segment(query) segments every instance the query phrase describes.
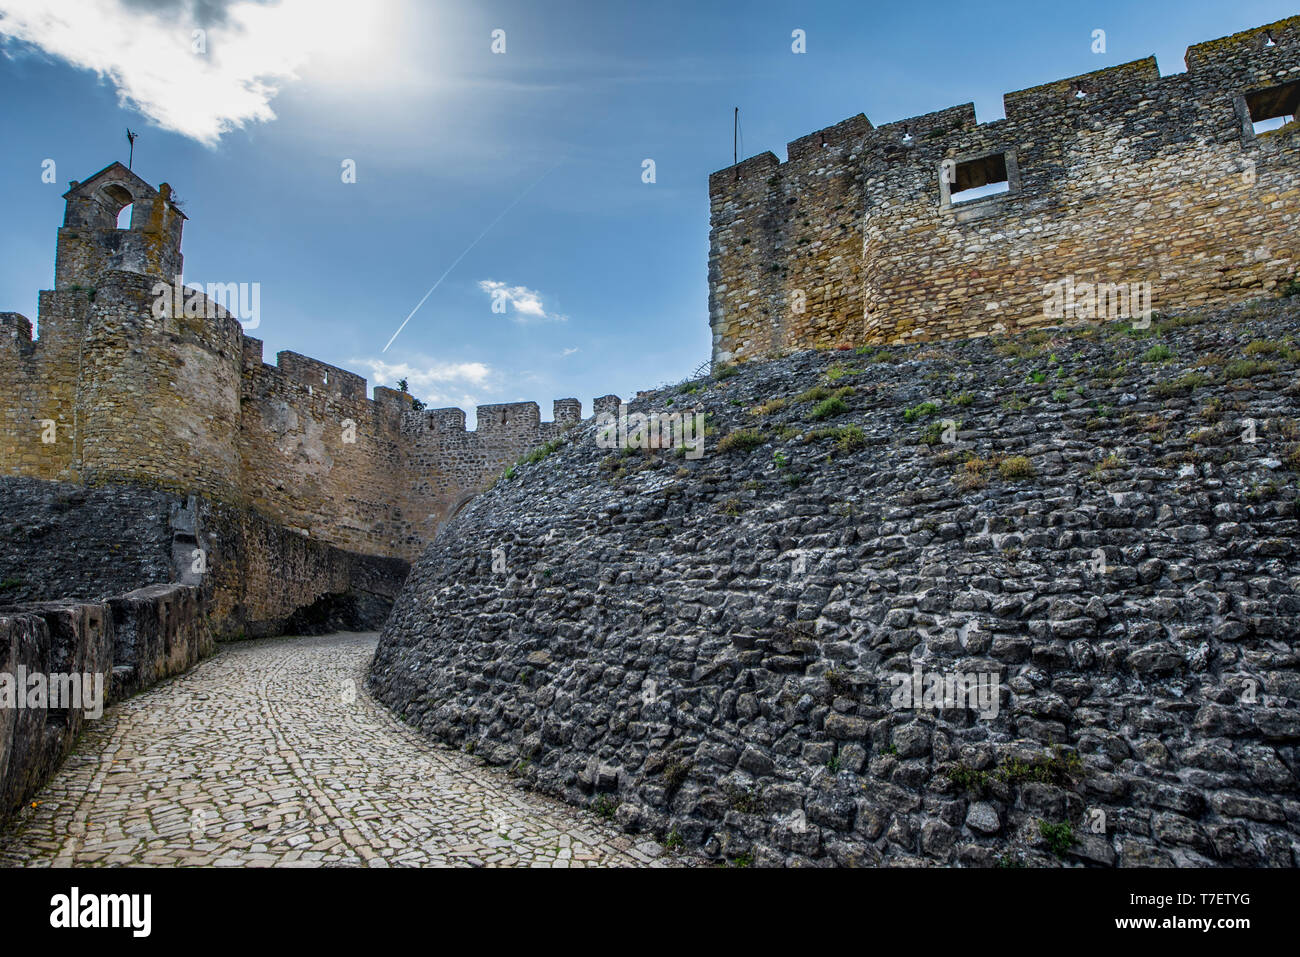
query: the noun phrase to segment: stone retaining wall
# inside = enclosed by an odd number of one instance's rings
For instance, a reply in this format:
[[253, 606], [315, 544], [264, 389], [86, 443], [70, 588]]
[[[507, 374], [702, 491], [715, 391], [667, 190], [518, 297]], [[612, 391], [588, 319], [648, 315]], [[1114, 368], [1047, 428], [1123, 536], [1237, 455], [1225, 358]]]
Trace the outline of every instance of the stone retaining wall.
[[[599, 448], [591, 425], [470, 504], [415, 566], [382, 634], [369, 681], [377, 696], [414, 727], [511, 770], [520, 782], [606, 813], [627, 828], [738, 863], [776, 864], [1297, 866], [1300, 862], [1300, 312], [1294, 299], [1170, 317], [1140, 331], [1119, 324], [914, 347], [802, 353], [637, 398], [632, 411], [704, 411], [708, 428], [703, 458]], [[972, 674], [998, 682], [989, 708], [895, 697], [919, 667], [924, 682]]]

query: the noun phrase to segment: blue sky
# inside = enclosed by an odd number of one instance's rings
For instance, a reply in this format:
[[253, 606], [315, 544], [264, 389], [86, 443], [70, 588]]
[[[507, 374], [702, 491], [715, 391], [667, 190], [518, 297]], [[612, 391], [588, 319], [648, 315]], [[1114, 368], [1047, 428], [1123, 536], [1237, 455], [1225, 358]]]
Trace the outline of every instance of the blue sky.
[[[534, 399], [549, 419], [552, 398], [570, 396], [623, 395], [687, 377], [707, 356], [708, 174], [731, 163], [733, 106], [740, 106], [745, 156], [771, 149], [784, 161], [784, 143], [862, 111], [877, 124], [973, 100], [981, 122], [1002, 116], [1001, 93], [1155, 54], [1164, 74], [1181, 71], [1186, 46], [1295, 14], [1294, 6], [1271, 0], [1144, 0], [1140, 3], [952, 2], [653, 2], [314, 0], [0, 0], [0, 191], [7, 213], [0, 273], [0, 308], [36, 317], [37, 291], [53, 283], [54, 240], [67, 184], [126, 156], [125, 127], [138, 131], [135, 170], [149, 182], [171, 182], [189, 216], [183, 247], [187, 281], [261, 283], [261, 337], [268, 361], [282, 348], [305, 353], [391, 386], [400, 374], [434, 407]], [[383, 347], [430, 286], [464, 255], [385, 352]], [[46, 158], [57, 163], [57, 185], [40, 181]], [[794, 29], [807, 32], [807, 53], [790, 51]], [[506, 313], [492, 312], [493, 289], [505, 290]], [[1091, 51], [1095, 29], [1106, 30], [1106, 53]], [[505, 53], [492, 53], [492, 31], [505, 30]], [[356, 183], [342, 183], [341, 163], [356, 163]], [[643, 160], [655, 161], [656, 183], [642, 182]], [[206, 52], [193, 52], [195, 28], [205, 29]]]

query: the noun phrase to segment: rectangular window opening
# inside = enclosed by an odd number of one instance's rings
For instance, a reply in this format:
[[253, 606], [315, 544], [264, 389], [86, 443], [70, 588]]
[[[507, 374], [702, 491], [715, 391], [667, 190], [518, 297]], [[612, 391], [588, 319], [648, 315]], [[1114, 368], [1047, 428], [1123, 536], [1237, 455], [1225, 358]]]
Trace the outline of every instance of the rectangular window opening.
[[954, 205], [1009, 192], [1010, 187], [1005, 153], [1001, 153], [959, 163], [952, 167], [952, 177], [949, 195], [950, 202]]
[[1300, 81], [1293, 82], [1247, 94], [1245, 99], [1255, 135], [1279, 129], [1295, 121], [1297, 110], [1300, 105]]

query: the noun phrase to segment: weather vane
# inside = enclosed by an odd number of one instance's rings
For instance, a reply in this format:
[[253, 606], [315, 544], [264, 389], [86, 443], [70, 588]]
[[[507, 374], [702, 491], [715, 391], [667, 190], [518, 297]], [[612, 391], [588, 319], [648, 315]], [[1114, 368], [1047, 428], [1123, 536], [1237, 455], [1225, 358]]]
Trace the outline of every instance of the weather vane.
[[126, 132], [126, 136], [130, 145], [128, 167], [129, 171], [132, 167], [133, 163], [133, 158], [134, 144], [137, 134], [127, 128]]

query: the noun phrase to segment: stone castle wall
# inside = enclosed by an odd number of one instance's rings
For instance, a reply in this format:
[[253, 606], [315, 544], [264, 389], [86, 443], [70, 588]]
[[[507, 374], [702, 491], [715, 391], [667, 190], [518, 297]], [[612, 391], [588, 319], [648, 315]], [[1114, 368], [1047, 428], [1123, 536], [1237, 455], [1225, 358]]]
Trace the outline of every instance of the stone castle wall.
[[[582, 416], [577, 399], [558, 399], [553, 422], [542, 422], [536, 403], [479, 406], [477, 431], [467, 431], [461, 409], [418, 410], [411, 396], [378, 386], [370, 399], [365, 378], [296, 353], [281, 351], [274, 366], [263, 362], [261, 341], [246, 336], [239, 321], [218, 304], [201, 297], [196, 311], [181, 301], [155, 316], [156, 284], [173, 281], [183, 268], [179, 245], [183, 215], [172, 206], [166, 183], [156, 191], [117, 163], [68, 192], [68, 213], [57, 242], [56, 289], [41, 293], [39, 339], [26, 316], [0, 312], [0, 386], [7, 398], [0, 416], [0, 474], [86, 484], [141, 484], [257, 510], [289, 529], [352, 552], [408, 559], [416, 558], [444, 519], [530, 447], [549, 441]], [[115, 229], [117, 209], [134, 200], [131, 229]]]
[[[1300, 16], [1188, 48], [1185, 73], [1161, 77], [1154, 57], [1005, 95], [1005, 119], [978, 124], [972, 103], [876, 127], [862, 114], [789, 143], [786, 163], [768, 151], [711, 176], [710, 312], [714, 361], [743, 360], [802, 348], [966, 337], [1062, 322], [1044, 312], [1044, 286], [1071, 277], [1077, 283], [1150, 283], [1153, 308], [1225, 303], [1261, 294], [1300, 272], [1300, 135], [1295, 124], [1256, 136], [1250, 117], [1250, 102], [1294, 108], [1300, 86], [1251, 99], [1251, 94], [1300, 81]], [[988, 178], [987, 160], [1001, 156], [1006, 169], [1007, 193], [954, 204], [950, 192]]]
[[415, 558], [450, 513], [528, 449], [551, 439], [580, 418], [580, 402], [571, 399], [555, 401], [555, 421], [542, 423], [536, 402], [478, 406], [478, 430], [468, 431], [462, 409], [417, 410], [410, 396], [379, 386], [369, 400], [365, 378], [293, 352], [279, 352], [277, 367], [263, 363], [260, 341], [245, 337], [239, 439], [241, 466], [250, 503], [305, 533], [359, 552]]

